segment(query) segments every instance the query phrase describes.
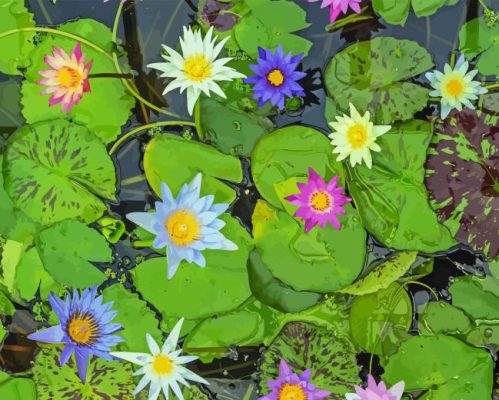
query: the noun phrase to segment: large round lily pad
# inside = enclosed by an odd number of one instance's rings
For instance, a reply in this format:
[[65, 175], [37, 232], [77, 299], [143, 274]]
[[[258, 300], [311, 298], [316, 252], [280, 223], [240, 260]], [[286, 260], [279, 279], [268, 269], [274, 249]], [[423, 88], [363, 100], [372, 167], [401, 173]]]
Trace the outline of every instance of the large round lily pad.
[[360, 112], [369, 111], [378, 124], [386, 124], [401, 120], [411, 119], [415, 113], [423, 109], [427, 103], [430, 90], [406, 80], [418, 76], [433, 66], [430, 53], [415, 42], [407, 40], [400, 40], [389, 37], [379, 37], [369, 41], [361, 42], [350, 46], [340, 52], [330, 61], [325, 71], [325, 83], [328, 94], [336, 101], [340, 110], [346, 113], [351, 102]]
[[113, 164], [103, 144], [83, 126], [73, 124], [63, 120], [54, 120], [21, 127], [11, 138], [4, 157], [4, 169], [5, 189], [17, 208], [21, 209], [32, 219], [45, 225], [70, 218], [79, 218], [88, 223], [100, 218], [106, 207], [100, 198], [114, 200], [116, 178]]

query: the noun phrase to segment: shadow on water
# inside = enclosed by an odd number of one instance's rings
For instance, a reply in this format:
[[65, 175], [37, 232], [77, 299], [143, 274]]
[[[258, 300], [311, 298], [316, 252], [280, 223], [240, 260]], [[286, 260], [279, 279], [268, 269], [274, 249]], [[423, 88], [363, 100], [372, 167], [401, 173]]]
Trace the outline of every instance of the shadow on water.
[[[296, 0], [306, 11], [310, 27], [299, 33], [314, 43], [309, 55], [303, 61], [303, 69], [310, 73], [303, 83], [310, 94], [303, 112], [294, 115], [281, 114], [274, 120], [278, 127], [298, 123], [311, 125], [325, 132], [329, 131], [324, 115], [325, 96], [321, 72], [331, 57], [349, 44], [379, 36], [388, 36], [416, 41], [433, 55], [436, 66], [440, 69], [449, 58], [451, 51], [457, 47], [459, 29], [465, 21], [475, 18], [478, 12], [478, 0], [462, 1], [454, 7], [445, 7], [431, 17], [417, 19], [412, 13], [404, 27], [385, 25], [369, 10], [373, 18], [359, 23], [348, 25], [340, 31], [326, 32], [324, 28], [328, 23], [328, 15], [315, 4], [309, 4], [304, 0]], [[118, 33], [128, 53], [129, 63], [137, 76], [136, 85], [143, 96], [160, 108], [168, 105], [168, 109], [183, 116], [187, 115], [185, 97], [175, 92], [163, 97], [161, 94], [166, 83], [146, 66], [150, 63], [159, 61], [162, 42], [175, 47], [183, 25], [195, 22], [195, 5], [185, 0], [145, 0], [126, 3]], [[146, 181], [141, 163], [143, 149], [150, 138], [145, 133], [124, 143], [115, 155], [119, 176], [119, 204], [111, 206], [111, 210], [124, 220], [124, 215], [129, 212], [146, 210], [153, 206], [154, 197]], [[112, 0], [104, 4], [99, 0], [58, 0], [56, 6], [47, 0], [28, 0], [29, 6], [38, 24], [52, 26], [82, 17], [95, 19], [112, 28], [119, 0]], [[27, 310], [19, 310], [7, 324], [11, 330], [0, 353], [0, 365], [5, 369], [12, 372], [24, 371], [30, 368], [35, 350], [33, 343], [24, 338], [26, 332], [31, 332], [37, 324]], [[434, 272], [421, 280], [436, 290], [443, 299], [450, 300], [447, 290], [451, 278], [470, 271], [481, 263], [473, 253], [464, 249], [459, 249], [451, 253], [435, 258]], [[220, 360], [208, 365], [197, 365], [200, 373], [211, 378], [249, 378], [255, 371], [260, 348], [235, 350], [231, 357]], [[232, 208], [233, 212], [249, 230], [252, 211], [258, 197], [251, 178], [248, 161], [244, 160], [245, 180], [238, 188], [239, 196]], [[126, 239], [115, 245], [116, 262], [112, 267], [118, 278], [135, 265], [136, 256], [146, 257], [152, 254], [149, 250], [134, 250]], [[163, 119], [137, 105], [134, 114], [127, 125], [123, 128], [124, 132], [142, 124]], [[409, 290], [416, 305], [426, 302], [430, 299], [430, 293], [415, 285], [409, 285]], [[358, 360], [366, 372], [370, 356], [360, 355]], [[179, 135], [183, 133], [182, 128], [167, 131]], [[232, 389], [242, 391], [234, 381]], [[381, 372], [379, 365], [375, 365], [375, 372]], [[126, 284], [131, 287], [129, 278]]]

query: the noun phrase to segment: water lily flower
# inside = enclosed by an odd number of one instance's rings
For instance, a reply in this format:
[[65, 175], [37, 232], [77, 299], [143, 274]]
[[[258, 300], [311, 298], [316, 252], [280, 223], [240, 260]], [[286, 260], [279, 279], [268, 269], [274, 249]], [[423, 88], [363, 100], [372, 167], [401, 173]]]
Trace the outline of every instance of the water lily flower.
[[322, 228], [325, 227], [328, 221], [332, 224], [335, 229], [339, 230], [341, 226], [339, 221], [336, 215], [345, 215], [344, 205], [352, 200], [343, 194], [343, 188], [337, 186], [338, 180], [338, 176], [333, 177], [327, 184], [322, 177], [315, 172], [312, 168], [309, 168], [309, 175], [307, 183], [297, 183], [300, 193], [286, 197], [286, 200], [299, 207], [294, 216], [302, 219], [305, 223], [305, 232], [309, 232], [314, 226], [318, 225]]
[[443, 73], [437, 70], [425, 74], [426, 78], [430, 81], [431, 85], [435, 90], [431, 91], [429, 96], [436, 96], [441, 97], [441, 118], [445, 119], [452, 109], [456, 108], [460, 112], [463, 105], [471, 109], [475, 109], [471, 101], [478, 99], [478, 95], [487, 93], [487, 89], [482, 87], [480, 82], [472, 80], [478, 72], [477, 70], [468, 71], [469, 67], [469, 63], [465, 60], [464, 55], [461, 55], [458, 60], [453, 70], [449, 64], [445, 64]]
[[83, 290], [80, 297], [75, 288], [72, 299], [69, 293], [64, 302], [53, 293], [49, 295], [48, 299], [60, 323], [47, 329], [30, 334], [29, 339], [45, 343], [60, 343], [65, 345], [60, 357], [60, 365], [64, 366], [74, 351], [79, 378], [85, 383], [89, 358], [93, 355], [109, 360], [113, 359], [109, 353], [112, 346], [124, 341], [124, 339], [112, 334], [122, 330], [122, 325], [110, 321], [117, 315], [117, 311], [110, 310], [114, 302], [102, 304], [102, 295], [96, 297], [97, 285], [92, 288]]
[[322, 1], [321, 8], [329, 7], [330, 19], [330, 23], [333, 23], [337, 18], [340, 13], [346, 14], [348, 12], [348, 8], [351, 8], [355, 13], [359, 14], [361, 11], [360, 6], [361, 0], [308, 0], [309, 3], [317, 2], [318, 1]]
[[282, 110], [284, 107], [285, 98], [295, 96], [304, 97], [305, 93], [302, 87], [297, 81], [306, 76], [305, 72], [295, 71], [302, 58], [303, 54], [292, 56], [291, 52], [284, 56], [282, 47], [279, 45], [274, 53], [268, 49], [258, 48], [259, 56], [257, 60], [258, 64], [250, 65], [250, 69], [256, 74], [244, 80], [245, 83], [254, 84], [254, 99], [258, 100], [258, 106], [261, 107], [268, 101], [275, 106]]
[[316, 388], [314, 384], [310, 383], [311, 373], [310, 369], [306, 370], [299, 376], [292, 371], [284, 359], [280, 359], [279, 374], [276, 380], [271, 380], [267, 381], [267, 385], [271, 390], [271, 392], [265, 396], [259, 398], [259, 400], [322, 400], [327, 398], [331, 393], [328, 391]]
[[181, 349], [177, 351], [177, 345], [182, 324], [184, 319], [183, 318], [178, 321], [161, 348], [149, 334], [146, 334], [146, 339], [151, 353], [115, 352], [111, 352], [112, 356], [131, 362], [142, 367], [134, 373], [135, 376], [144, 374], [133, 393], [134, 397], [150, 383], [148, 400], [156, 400], [162, 390], [164, 395], [165, 399], [169, 399], [169, 388], [171, 388], [176, 397], [181, 400], [184, 400], [179, 383], [189, 386], [186, 380], [192, 381], [205, 384], [209, 384], [206, 380], [187, 369], [184, 365], [199, 358], [195, 356], [181, 356]]
[[218, 231], [225, 226], [225, 222], [216, 218], [226, 211], [229, 205], [224, 203], [213, 204], [215, 196], [209, 195], [200, 198], [200, 192], [202, 176], [198, 173], [190, 184], [184, 184], [176, 199], [166, 183], [161, 183], [162, 201], [155, 204], [155, 213], [139, 212], [130, 213], [125, 216], [139, 226], [156, 235], [153, 246], [158, 249], [167, 247], [168, 279], [173, 278], [182, 260], [205, 267], [205, 259], [201, 251], [206, 249], [229, 250], [237, 250], [237, 245], [227, 239]]
[[92, 64], [92, 60], [85, 64], [85, 54], [81, 52], [80, 44], [78, 43], [72, 52], [70, 56], [61, 48], [53, 47], [53, 56], [45, 56], [44, 61], [51, 68], [48, 70], [42, 70], [38, 72], [43, 78], [36, 83], [47, 87], [41, 92], [42, 95], [47, 94], [51, 94], [49, 102], [50, 107], [61, 102], [61, 109], [69, 113], [74, 105], [78, 104], [85, 93], [90, 91], [90, 86], [88, 77]]
[[182, 94], [187, 89], [187, 102], [189, 114], [192, 114], [196, 102], [202, 92], [209, 96], [213, 92], [223, 98], [227, 98], [216, 81], [231, 81], [236, 78], [242, 78], [246, 76], [225, 65], [233, 58], [217, 58], [229, 37], [225, 38], [215, 45], [218, 36], [213, 37], [213, 27], [210, 28], [203, 39], [200, 31], [193, 32], [191, 27], [183, 27], [183, 35], [180, 39], [182, 54], [165, 45], [163, 47], [167, 54], [162, 56], [167, 62], [149, 64], [148, 67], [156, 69], [162, 72], [162, 77], [175, 78], [166, 87], [163, 94], [179, 88]]
[[367, 111], [362, 117], [353, 104], [350, 103], [350, 116], [346, 115], [336, 117], [336, 121], [328, 124], [335, 130], [328, 136], [332, 139], [331, 144], [335, 147], [332, 153], [338, 153], [337, 162], [349, 157], [352, 168], [358, 163], [361, 164], [363, 159], [369, 169], [372, 167], [372, 162], [371, 151], [378, 152], [382, 150], [376, 142], [377, 137], [381, 136], [390, 130], [392, 126], [386, 125], [374, 125], [370, 120], [370, 113]]
[[366, 389], [362, 389], [362, 388], [356, 385], [355, 386], [356, 393], [350, 393], [346, 394], [346, 400], [400, 400], [403, 394], [405, 385], [404, 381], [399, 382], [388, 390], [387, 389], [385, 384], [382, 380], [378, 385], [375, 380], [371, 375], [368, 375], [368, 385]]

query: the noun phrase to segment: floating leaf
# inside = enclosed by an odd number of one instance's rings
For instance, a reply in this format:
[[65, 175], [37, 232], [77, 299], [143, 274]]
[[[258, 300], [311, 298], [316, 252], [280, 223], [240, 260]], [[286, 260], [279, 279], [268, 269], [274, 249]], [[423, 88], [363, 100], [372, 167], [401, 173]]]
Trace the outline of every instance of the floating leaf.
[[467, 22], [461, 28], [459, 34], [459, 48], [461, 52], [465, 54], [468, 60], [474, 59], [475, 57], [480, 56], [476, 66], [480, 73], [486, 75], [499, 75], [499, 59], [497, 55], [499, 52], [499, 24], [495, 23], [490, 26], [486, 22], [484, 17], [480, 17]]
[[109, 243], [113, 244], [117, 243], [125, 232], [126, 228], [124, 222], [119, 219], [112, 218], [108, 217], [104, 217], [97, 221], [100, 227], [100, 230], [104, 237], [107, 239]]
[[67, 220], [54, 225], [40, 232], [36, 239], [38, 250], [46, 270], [56, 281], [66, 286], [77, 288], [86, 288], [101, 283], [106, 279], [104, 274], [90, 262], [111, 262], [113, 258], [111, 250], [104, 237], [93, 229], [80, 222], [72, 220]]
[[328, 94], [336, 101], [340, 110], [347, 114], [350, 102], [362, 113], [369, 110], [377, 124], [388, 124], [395, 121], [411, 119], [415, 113], [426, 107], [430, 90], [407, 80], [421, 74], [433, 66], [430, 53], [415, 42], [406, 40], [399, 40], [389, 37], [379, 37], [369, 41], [361, 42], [350, 46], [335, 55], [326, 68], [325, 75], [325, 83]]
[[429, 16], [432, 15], [442, 7], [455, 5], [460, 0], [373, 0], [372, 3], [374, 11], [378, 14], [382, 16], [385, 21], [391, 24], [400, 25], [405, 25], [410, 9], [411, 4], [417, 17]]
[[337, 174], [340, 178], [340, 185], [343, 181], [344, 175], [342, 164], [335, 160], [336, 156], [332, 154], [330, 142], [324, 134], [312, 128], [296, 125], [278, 129], [262, 138], [255, 147], [251, 156], [252, 170], [252, 175], [258, 190], [266, 200], [276, 207], [282, 208], [283, 206], [273, 186], [292, 177], [304, 177], [309, 175], [308, 168], [312, 168], [327, 181]]
[[311, 25], [306, 22], [306, 12], [295, 3], [283, 0], [252, 0], [246, 2], [250, 12], [243, 17], [235, 27], [234, 33], [237, 42], [242, 50], [255, 59], [259, 51], [257, 51], [258, 47], [274, 50], [281, 44], [285, 53], [291, 52], [295, 55], [302, 53], [306, 56], [312, 45], [312, 42], [291, 33], [304, 29]]
[[212, 144], [224, 153], [228, 154], [244, 156], [249, 156], [259, 138], [269, 132], [273, 129], [273, 123], [266, 117], [251, 114], [209, 98], [201, 97], [196, 110], [198, 133], [202, 133], [204, 140]]
[[146, 300], [152, 304], [166, 317], [194, 319], [203, 318], [234, 309], [249, 297], [251, 293], [247, 276], [246, 263], [252, 244], [250, 236], [237, 220], [227, 215], [221, 217], [227, 224], [221, 231], [226, 237], [238, 245], [239, 249], [235, 251], [209, 250], [202, 251], [207, 261], [205, 269], [183, 261], [174, 277], [169, 281], [166, 276], [167, 266], [167, 259], [163, 257], [152, 258], [138, 265], [132, 272], [134, 285]]
[[90, 358], [88, 368], [86, 383], [82, 383], [79, 378], [74, 360], [70, 358], [66, 365], [61, 367], [59, 363], [61, 348], [53, 346], [43, 347], [37, 356], [32, 370], [36, 384], [37, 400], [71, 399], [94, 400], [100, 399], [113, 400], [133, 400], [134, 396], [132, 394], [136, 386], [132, 377], [133, 369], [130, 363], [118, 361], [110, 361], [95, 357]]
[[499, 254], [499, 237], [497, 228], [499, 221], [499, 126], [486, 124], [484, 114], [479, 115], [473, 110], [466, 109], [459, 113], [454, 112], [441, 124], [436, 127], [437, 133], [432, 140], [426, 165], [426, 183], [432, 199], [432, 206], [436, 211], [440, 220], [444, 223], [460, 242], [467, 244], [491, 258]]
[[394, 351], [400, 342], [408, 336], [408, 331], [412, 322], [412, 304], [409, 296], [402, 286], [396, 283], [392, 283], [388, 288], [366, 295], [355, 298], [352, 304], [350, 312], [350, 326], [352, 338], [355, 343], [365, 351], [379, 355], [389, 355]]
[[12, 136], [4, 157], [4, 169], [5, 189], [15, 205], [21, 209], [35, 221], [47, 224], [70, 218], [80, 218], [86, 222], [93, 222], [103, 213], [105, 206], [99, 197], [107, 199], [114, 199], [116, 179], [113, 164], [102, 143], [84, 127], [61, 120], [55, 120], [22, 127]]
[[22, 378], [18, 378], [8, 375], [6, 372], [0, 371], [0, 398], [7, 400], [37, 400], [37, 393], [35, 389], [35, 385], [31, 379]]
[[119, 311], [112, 323], [118, 323], [125, 327], [123, 331], [119, 332], [119, 336], [124, 338], [126, 341], [118, 346], [124, 351], [143, 352], [149, 352], [146, 340], [146, 332], [153, 336], [159, 343], [161, 340], [161, 332], [158, 327], [159, 322], [154, 313], [138, 295], [127, 290], [121, 284], [115, 284], [106, 288], [103, 292], [104, 302], [113, 302], [113, 310]]
[[22, 125], [23, 125], [24, 120], [20, 112], [20, 88], [18, 83], [13, 78], [6, 81], [0, 82], [0, 136], [3, 134], [10, 134]]
[[255, 243], [263, 262], [275, 277], [295, 290], [325, 293], [334, 291], [343, 288], [353, 282], [363, 268], [366, 249], [366, 233], [361, 224], [360, 219], [355, 209], [350, 205], [344, 206], [347, 214], [339, 217], [342, 226], [339, 231], [329, 225], [324, 228], [316, 228], [305, 234], [301, 225], [286, 212], [275, 209], [260, 199], [256, 206], [252, 219]]
[[411, 392], [426, 391], [421, 400], [446, 400], [450, 399], [471, 400], [489, 400], [492, 394], [493, 362], [491, 356], [487, 351], [469, 346], [457, 339], [449, 336], [438, 335], [436, 336], [415, 336], [402, 343], [398, 351], [388, 358], [387, 363], [383, 366], [385, 371], [383, 378], [388, 385], [393, 385], [400, 381], [405, 381], [405, 392]]
[[[15, 307], [9, 299], [4, 293], [0, 291], [0, 315], [7, 316], [11, 316], [13, 315], [15, 311]], [[0, 326], [1, 328], [1, 323]], [[0, 340], [1, 342], [1, 337]]]
[[396, 254], [376, 267], [367, 275], [352, 285], [344, 289], [340, 290], [340, 292], [355, 295], [363, 295], [376, 292], [381, 289], [386, 289], [391, 284], [407, 272], [417, 257], [417, 252], [413, 251], [405, 251]]
[[426, 305], [423, 313], [421, 313], [419, 321], [420, 330], [426, 333], [434, 334], [438, 333], [453, 334], [464, 334], [472, 328], [471, 322], [467, 315], [460, 309], [442, 301], [437, 302], [431, 302]]
[[[133, 97], [128, 93], [120, 79], [112, 78], [104, 78], [90, 79], [91, 91], [84, 94], [80, 102], [74, 106], [69, 114], [61, 110], [60, 105], [49, 107], [49, 95], [41, 95], [42, 87], [36, 83], [41, 77], [38, 71], [50, 69], [44, 61], [45, 55], [51, 55], [53, 47], [63, 48], [69, 55], [77, 43], [74, 39], [48, 34], [36, 47], [30, 57], [32, 62], [25, 74], [26, 79], [23, 83], [22, 91], [23, 114], [29, 124], [49, 119], [66, 118], [85, 126], [101, 140], [105, 143], [113, 141], [121, 131], [121, 126], [125, 124], [130, 114], [130, 110], [135, 102]], [[111, 30], [101, 23], [90, 19], [80, 19], [80, 20], [64, 24], [58, 27], [59, 30], [81, 36], [99, 46], [109, 55], [116, 51], [116, 46], [113, 42]], [[110, 73], [115, 71], [114, 63], [110, 57], [81, 42], [81, 51], [86, 54], [86, 60], [94, 60], [90, 74], [105, 73]]]
[[[35, 34], [34, 32], [23, 32], [21, 33], [15, 33], [6, 37], [0, 38], [0, 49], [2, 49], [2, 55], [0, 59], [0, 72], [13, 75], [20, 75], [19, 69], [28, 66], [30, 62], [30, 54], [34, 47], [33, 39]], [[24, 4], [24, 0], [3, 0], [0, 6], [0, 21], [1, 33], [16, 29], [29, 28], [33, 28], [35, 24], [32, 13], [29, 13]]]
[[381, 152], [373, 154], [373, 169], [368, 169], [364, 164], [353, 168], [349, 167], [350, 174], [349, 189], [365, 226], [376, 238], [388, 247], [403, 250], [417, 250], [430, 253], [449, 249], [455, 243], [446, 227], [439, 224], [435, 213], [429, 205], [427, 192], [424, 183], [424, 164], [426, 157], [426, 151], [432, 135], [430, 123], [414, 120], [397, 126], [387, 133], [378, 138], [377, 142], [381, 148]]
[[311, 382], [319, 388], [333, 392], [328, 398], [337, 400], [344, 399], [346, 393], [350, 393], [355, 391], [353, 387], [355, 384], [360, 385], [359, 370], [356, 360], [356, 355], [351, 343], [343, 339], [336, 337], [332, 331], [306, 324], [298, 323], [287, 324], [284, 329], [263, 354], [260, 370], [260, 389], [264, 395], [270, 391], [265, 382], [271, 379], [277, 379], [280, 358], [284, 359], [295, 373], [300, 374], [306, 369], [311, 368]]
[[203, 172], [203, 181], [201, 191], [201, 195], [214, 194], [217, 202], [231, 202], [236, 198], [234, 190], [218, 179], [236, 182], [240, 182], [242, 178], [242, 171], [240, 161], [236, 157], [223, 154], [209, 145], [184, 139], [171, 134], [162, 134], [154, 137], [147, 146], [144, 157], [144, 167], [147, 180], [156, 193], [160, 196], [160, 187], [162, 182], [167, 183], [175, 195], [179, 191], [183, 184], [191, 181], [198, 172]]

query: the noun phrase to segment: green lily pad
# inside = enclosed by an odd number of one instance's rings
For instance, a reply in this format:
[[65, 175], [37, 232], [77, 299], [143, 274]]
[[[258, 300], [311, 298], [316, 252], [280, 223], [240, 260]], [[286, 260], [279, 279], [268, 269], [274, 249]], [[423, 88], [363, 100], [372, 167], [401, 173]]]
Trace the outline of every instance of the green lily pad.
[[[90, 78], [91, 91], [84, 94], [79, 104], [75, 105], [69, 114], [61, 110], [60, 105], [49, 106], [49, 95], [39, 95], [44, 88], [36, 83], [41, 77], [38, 72], [50, 69], [44, 61], [45, 55], [51, 55], [53, 47], [63, 48], [66, 53], [70, 54], [78, 42], [70, 38], [47, 34], [31, 54], [30, 58], [32, 62], [25, 74], [26, 79], [23, 83], [22, 92], [23, 114], [29, 124], [49, 119], [67, 118], [86, 127], [105, 143], [111, 142], [120, 134], [122, 125], [126, 123], [129, 117], [131, 108], [136, 104], [134, 98], [128, 93], [120, 79], [114, 78]], [[116, 51], [116, 46], [113, 42], [111, 30], [102, 23], [89, 19], [81, 19], [58, 26], [59, 30], [81, 36], [99, 46], [109, 55]], [[86, 54], [86, 62], [93, 60], [90, 74], [115, 72], [115, 68], [112, 59], [81, 42], [81, 51]], [[124, 53], [120, 46], [117, 51]], [[127, 66], [121, 69], [128, 70]]]
[[0, 371], [0, 398], [8, 400], [37, 400], [37, 394], [34, 383], [31, 379], [23, 378], [18, 378], [8, 375], [6, 372]]
[[253, 295], [263, 303], [283, 312], [296, 313], [315, 305], [320, 299], [321, 295], [316, 293], [303, 291], [296, 291], [283, 283], [273, 276], [268, 267], [264, 264], [260, 255], [257, 250], [251, 252], [248, 262], [248, 270], [250, 285]]
[[258, 54], [258, 47], [274, 50], [281, 44], [285, 53], [290, 52], [295, 55], [302, 53], [306, 56], [312, 45], [312, 42], [292, 33], [306, 28], [310, 25], [306, 21], [306, 13], [298, 4], [283, 0], [269, 1], [271, 0], [248, 0], [244, 3], [249, 7], [249, 12], [239, 21], [235, 27], [234, 34], [237, 42], [241, 49], [255, 59]]
[[7, 295], [0, 291], [0, 315], [8, 316], [12, 316], [15, 312], [15, 307], [7, 296]]
[[20, 103], [20, 86], [13, 78], [6, 81], [0, 82], [0, 137], [3, 135], [8, 135], [24, 124], [24, 119], [21, 114]]
[[381, 16], [382, 16], [385, 21], [391, 24], [400, 25], [404, 26], [409, 14], [411, 5], [417, 17], [430, 16], [437, 12], [442, 7], [455, 5], [460, 0], [373, 0], [372, 3], [374, 11]]
[[392, 283], [388, 288], [380, 291], [355, 298], [352, 304], [350, 312], [350, 326], [353, 342], [365, 351], [379, 355], [389, 355], [395, 350], [400, 342], [408, 336], [408, 331], [412, 323], [412, 304], [409, 296], [402, 286], [396, 283]]
[[113, 260], [112, 252], [105, 238], [93, 229], [80, 222], [72, 220], [67, 220], [54, 225], [42, 231], [36, 238], [37, 247], [45, 268], [50, 275], [58, 282], [66, 286], [77, 288], [85, 288], [102, 283], [107, 277], [90, 262], [109, 262]]
[[462, 310], [447, 303], [439, 301], [440, 302], [431, 302], [426, 305], [424, 312], [420, 314], [419, 323], [420, 329], [425, 333], [434, 334], [438, 333], [451, 334], [463, 334], [467, 332], [472, 328], [472, 324], [468, 316]]
[[[341, 289], [353, 282], [363, 268], [366, 251], [366, 233], [363, 228], [356, 210], [349, 204], [345, 208], [347, 215], [339, 217], [342, 226], [339, 232], [329, 225], [324, 228], [315, 228], [307, 234], [303, 233], [303, 227], [286, 212], [275, 209], [260, 199], [257, 203], [252, 219], [254, 240], [262, 261], [270, 270], [275, 277], [293, 289], [299, 291], [326, 293]], [[354, 248], [355, 252], [350, 251]]]
[[169, 281], [166, 276], [167, 266], [167, 257], [156, 257], [145, 261], [132, 270], [133, 281], [137, 289], [142, 295], [144, 299], [152, 304], [166, 317], [197, 319], [211, 316], [216, 314], [234, 309], [248, 298], [251, 294], [247, 276], [246, 264], [249, 253], [253, 245], [250, 236], [237, 220], [227, 215], [221, 217], [227, 224], [221, 231], [226, 237], [238, 245], [239, 249], [235, 251], [209, 250], [202, 251], [206, 261], [206, 268], [201, 268], [194, 264], [182, 262], [175, 276]]
[[351, 343], [346, 340], [336, 337], [333, 331], [307, 324], [299, 323], [290, 323], [284, 329], [263, 354], [260, 369], [260, 389], [263, 395], [269, 392], [266, 382], [277, 377], [280, 358], [284, 359], [295, 373], [300, 374], [306, 369], [311, 368], [311, 382], [319, 388], [332, 392], [328, 399], [343, 400], [346, 393], [355, 392], [354, 385], [360, 385], [359, 370], [357, 364], [355, 351]]
[[225, 154], [238, 155], [248, 157], [251, 153], [258, 139], [273, 129], [273, 124], [268, 118], [245, 112], [237, 108], [217, 101], [209, 98], [201, 97], [196, 110], [196, 124], [198, 132], [202, 134], [203, 140], [213, 145]]
[[496, 23], [491, 26], [487, 25], [484, 17], [480, 17], [472, 20], [462, 25], [459, 34], [459, 48], [461, 52], [465, 54], [468, 60], [473, 59], [478, 56], [479, 57], [476, 67], [482, 75], [499, 75], [499, 59], [497, 55], [499, 51], [499, 24]]
[[430, 206], [426, 189], [424, 185], [424, 166], [427, 148], [432, 136], [430, 123], [415, 120], [404, 123], [393, 128], [389, 132], [378, 138], [377, 142], [381, 148], [381, 152], [373, 154], [373, 169], [368, 169], [364, 164], [354, 168], [348, 167], [350, 174], [349, 189], [366, 229], [387, 247], [402, 250], [415, 250], [432, 253], [449, 249], [455, 242], [447, 228], [438, 223], [437, 216]]
[[134, 371], [130, 363], [118, 361], [110, 361], [95, 357], [90, 359], [88, 367], [86, 383], [82, 383], [79, 378], [74, 360], [71, 357], [65, 366], [59, 366], [59, 362], [61, 347], [49, 346], [43, 348], [37, 356], [32, 370], [38, 396], [37, 400], [71, 399], [92, 400], [102, 399], [115, 400], [133, 400], [134, 396], [132, 394], [136, 386], [132, 376]]
[[255, 147], [251, 156], [252, 174], [256, 187], [263, 197], [275, 207], [282, 208], [281, 201], [276, 193], [274, 185], [293, 177], [304, 177], [309, 175], [308, 168], [312, 168], [325, 179], [330, 179], [337, 174], [340, 178], [340, 186], [344, 182], [344, 174], [342, 164], [336, 161], [336, 156], [332, 154], [332, 149], [330, 142], [324, 134], [317, 130], [303, 126], [289, 126], [278, 129], [262, 138]]
[[[2, 55], [0, 61], [0, 72], [13, 75], [19, 75], [21, 74], [18, 68], [22, 68], [28, 66], [30, 62], [30, 54], [34, 47], [34, 32], [23, 32], [13, 34], [0, 39], [0, 47], [2, 50]], [[12, 30], [26, 28], [33, 28], [35, 24], [32, 13], [29, 13], [23, 0], [4, 0], [0, 6], [0, 24], [2, 33]]]
[[105, 205], [99, 197], [113, 200], [115, 195], [116, 178], [113, 164], [102, 143], [84, 127], [61, 120], [55, 120], [22, 127], [13, 135], [5, 154], [3, 171], [6, 191], [16, 206], [21, 209], [32, 219], [43, 224], [48, 224], [70, 218], [80, 218], [88, 223], [96, 220], [105, 211]]
[[147, 180], [157, 195], [161, 195], [160, 187], [162, 182], [167, 182], [174, 194], [178, 192], [184, 183], [190, 182], [198, 172], [203, 173], [203, 180], [201, 190], [201, 195], [214, 194], [217, 202], [223, 202], [230, 203], [235, 199], [236, 195], [233, 189], [219, 179], [239, 183], [242, 179], [242, 168], [238, 158], [223, 154], [209, 145], [184, 139], [171, 134], [162, 134], [154, 137], [147, 145], [144, 157], [144, 167]]
[[161, 342], [161, 332], [159, 329], [159, 322], [154, 313], [138, 295], [129, 291], [119, 284], [115, 284], [106, 288], [103, 292], [104, 302], [113, 302], [113, 310], [119, 311], [113, 322], [121, 324], [125, 329], [118, 334], [126, 340], [117, 346], [123, 351], [141, 352], [148, 353], [149, 351], [146, 340], [146, 332], [154, 337], [156, 341]]
[[369, 274], [359, 280], [352, 285], [344, 289], [340, 290], [340, 292], [354, 295], [363, 295], [376, 292], [381, 289], [385, 289], [409, 270], [413, 262], [416, 260], [417, 252], [413, 251], [405, 251], [396, 254], [379, 265], [369, 272]]
[[453, 337], [441, 335], [435, 336], [415, 336], [402, 343], [398, 351], [388, 358], [388, 360], [383, 367], [385, 371], [383, 377], [388, 386], [403, 380], [405, 384], [405, 392], [411, 392], [426, 391], [420, 399], [425, 400], [446, 400], [450, 399], [471, 400], [490, 400], [492, 394], [493, 372], [493, 362], [489, 353], [485, 350], [472, 347]]
[[389, 124], [395, 121], [411, 119], [415, 113], [426, 107], [430, 90], [407, 80], [415, 77], [431, 68], [433, 64], [430, 53], [415, 42], [407, 40], [400, 40], [389, 37], [379, 37], [369, 41], [361, 42], [350, 46], [335, 55], [326, 68], [325, 73], [325, 83], [328, 94], [336, 101], [341, 112], [348, 113], [349, 103], [353, 104], [360, 112], [369, 111], [377, 124]]

